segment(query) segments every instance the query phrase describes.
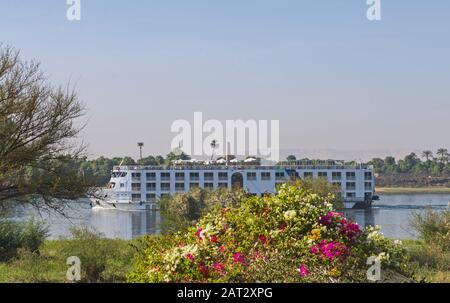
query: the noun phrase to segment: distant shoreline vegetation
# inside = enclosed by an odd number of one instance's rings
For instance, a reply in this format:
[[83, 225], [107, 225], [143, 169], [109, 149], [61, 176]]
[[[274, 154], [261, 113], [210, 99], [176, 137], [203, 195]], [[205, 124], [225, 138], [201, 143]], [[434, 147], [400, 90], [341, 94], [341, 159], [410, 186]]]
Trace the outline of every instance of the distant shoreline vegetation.
[[[449, 155], [447, 149], [442, 148], [437, 151], [435, 158], [432, 151], [424, 151], [421, 158], [413, 152], [402, 159], [398, 160], [391, 156], [388, 156], [383, 159], [379, 158], [374, 158], [367, 163], [374, 166], [377, 190], [381, 193], [407, 193], [411, 192], [416, 193], [446, 193], [450, 187], [450, 170]], [[190, 159], [189, 155], [182, 153], [178, 155], [171, 152], [164, 157], [160, 155], [156, 156], [148, 156], [138, 160], [128, 157], [119, 157], [109, 158], [101, 156], [95, 159], [80, 158], [77, 162], [85, 177], [89, 182], [97, 186], [102, 186], [108, 183], [113, 166], [121, 165], [167, 165], [176, 160], [186, 160]], [[305, 158], [299, 159], [293, 155], [289, 155], [283, 163], [299, 161], [307, 161], [310, 163], [325, 161]], [[326, 160], [331, 163], [337, 160]], [[414, 190], [405, 190], [412, 188]]]

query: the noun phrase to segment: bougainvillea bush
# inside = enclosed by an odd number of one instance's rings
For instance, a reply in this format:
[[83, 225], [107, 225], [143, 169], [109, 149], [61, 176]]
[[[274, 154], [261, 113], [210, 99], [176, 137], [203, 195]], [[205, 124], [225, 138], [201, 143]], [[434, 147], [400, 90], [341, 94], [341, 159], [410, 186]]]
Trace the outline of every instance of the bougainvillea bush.
[[147, 237], [145, 248], [135, 259], [135, 269], [128, 276], [129, 282], [331, 282], [367, 282], [367, 259], [372, 256], [381, 262], [382, 273], [393, 272], [408, 277], [406, 254], [400, 243], [392, 241], [384, 237], [374, 228], [361, 229], [357, 224], [347, 219], [341, 214], [334, 211], [332, 205], [335, 198], [331, 193], [328, 197], [320, 196], [298, 184], [284, 184], [275, 196], [244, 198], [239, 207], [218, 207], [200, 219], [197, 225], [190, 228], [185, 232], [169, 236]]

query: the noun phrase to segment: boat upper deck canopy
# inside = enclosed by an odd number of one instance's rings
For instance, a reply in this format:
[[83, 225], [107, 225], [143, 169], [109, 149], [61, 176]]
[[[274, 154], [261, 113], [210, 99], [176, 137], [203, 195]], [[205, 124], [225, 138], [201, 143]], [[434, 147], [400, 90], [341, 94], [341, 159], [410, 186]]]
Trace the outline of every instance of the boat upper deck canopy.
[[235, 165], [231, 164], [227, 165], [202, 165], [195, 164], [191, 165], [178, 165], [156, 166], [139, 165], [125, 166], [114, 166], [113, 169], [115, 171], [133, 171], [156, 170], [227, 170], [231, 169], [238, 170], [294, 170], [298, 169], [305, 170], [360, 170], [373, 169], [373, 165], [364, 164], [342, 165], [274, 165], [270, 166], [260, 165]]

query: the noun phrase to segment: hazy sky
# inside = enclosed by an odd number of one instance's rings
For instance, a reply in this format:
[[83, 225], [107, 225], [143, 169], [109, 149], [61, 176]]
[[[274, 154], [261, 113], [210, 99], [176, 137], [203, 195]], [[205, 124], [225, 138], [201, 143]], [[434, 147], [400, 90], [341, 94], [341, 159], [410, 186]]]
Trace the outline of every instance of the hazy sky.
[[366, 0], [274, 0], [270, 1], [258, 0], [180, 0], [128, 1], [82, 0], [81, 22], [66, 21], [66, 0], [0, 0], [0, 40], [21, 49], [23, 57], [39, 59], [51, 80], [55, 84], [74, 83], [88, 109], [88, 125], [83, 134], [91, 155], [138, 155], [136, 141], [145, 141], [145, 154], [168, 153], [173, 135], [169, 129], [175, 119], [193, 120], [193, 111], [202, 111], [205, 119], [280, 119], [280, 144], [282, 149], [321, 154], [328, 152], [342, 158], [429, 148], [450, 147], [450, 1], [382, 0], [382, 21], [370, 23], [366, 18]]

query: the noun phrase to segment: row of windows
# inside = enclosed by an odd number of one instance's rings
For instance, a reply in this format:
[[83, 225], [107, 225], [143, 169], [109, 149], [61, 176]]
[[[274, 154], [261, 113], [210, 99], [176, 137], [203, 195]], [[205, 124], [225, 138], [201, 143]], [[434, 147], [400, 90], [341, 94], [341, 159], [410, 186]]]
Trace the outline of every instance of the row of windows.
[[[160, 187], [161, 191], [170, 191], [171, 189], [171, 183], [167, 182], [162, 182], [161, 184], [160, 182]], [[185, 189], [185, 183], [175, 183], [175, 191], [184, 191]], [[146, 190], [149, 191], [156, 191], [156, 183], [147, 183], [146, 186]], [[132, 186], [132, 191], [141, 191], [141, 184], [139, 183], [133, 183]], [[207, 188], [206, 189], [210, 188], [214, 188], [214, 183], [209, 182], [205, 182], [204, 184], [203, 182], [203, 188]], [[224, 182], [219, 182], [218, 185], [219, 188], [228, 188], [228, 183]], [[190, 184], [189, 182], [189, 188], [195, 188], [200, 186], [200, 183], [191, 182]]]
[[[157, 202], [157, 197], [155, 193], [147, 193], [145, 196], [145, 201], [148, 202]], [[132, 194], [132, 201], [134, 202], [138, 202], [142, 201], [141, 198], [141, 194]], [[356, 198], [356, 193], [352, 192], [348, 192], [347, 194], [346, 192], [346, 198]], [[370, 199], [372, 195], [372, 193], [370, 192], [366, 192], [365, 194], [365, 198], [368, 199]], [[162, 199], [166, 197], [170, 196], [170, 194], [166, 193], [162, 193], [160, 197]]]
[[[271, 180], [271, 172], [260, 172], [261, 180]], [[200, 176], [200, 172], [190, 172], [189, 175], [190, 180], [199, 180]], [[247, 180], [256, 180], [257, 176], [257, 172], [246, 172]], [[356, 180], [356, 172], [346, 172], [345, 174], [347, 180]], [[161, 172], [160, 175], [161, 180], [168, 181], [170, 180], [170, 172]], [[185, 179], [185, 172], [175, 172], [175, 180], [180, 180], [180, 181]], [[214, 180], [214, 172], [204, 172], [204, 180]], [[331, 176], [333, 180], [338, 180], [342, 179], [342, 172], [332, 172]], [[218, 175], [219, 180], [228, 180], [228, 172], [219, 172]], [[156, 172], [145, 173], [147, 180], [156, 180]], [[278, 180], [285, 178], [285, 172], [275, 172], [275, 179]], [[372, 180], [372, 172], [364, 172], [364, 180]], [[313, 178], [313, 172], [303, 172], [303, 178]], [[320, 172], [319, 170], [318, 175], [319, 178], [328, 178], [328, 172]], [[141, 179], [141, 173], [132, 173], [133, 180]]]
[[[161, 182], [160, 185], [161, 191], [171, 191], [171, 182]], [[356, 182], [345, 182], [346, 190], [350, 191], [352, 190], [356, 190]], [[185, 191], [185, 182], [180, 182], [175, 184], [175, 191]], [[156, 183], [146, 183], [146, 191], [156, 191]], [[141, 191], [141, 183], [132, 183], [132, 191]], [[372, 190], [372, 182], [364, 182], [364, 190]], [[189, 188], [199, 187], [201, 185], [197, 182], [189, 182]], [[205, 188], [213, 188], [214, 184], [210, 182], [205, 182], [203, 186]], [[224, 182], [219, 182], [217, 187], [222, 187], [227, 188], [229, 183]], [[340, 182], [333, 182], [333, 184], [341, 188], [343, 183]]]

